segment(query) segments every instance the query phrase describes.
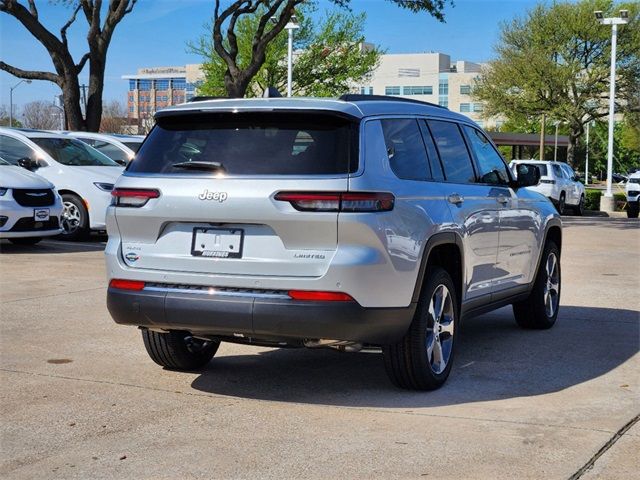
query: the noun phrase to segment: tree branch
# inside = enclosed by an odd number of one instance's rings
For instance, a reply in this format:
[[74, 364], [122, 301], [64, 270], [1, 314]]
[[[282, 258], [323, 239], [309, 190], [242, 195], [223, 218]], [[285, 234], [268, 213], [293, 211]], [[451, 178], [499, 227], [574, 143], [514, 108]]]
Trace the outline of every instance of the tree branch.
[[257, 9], [261, 2], [259, 1], [252, 5], [251, 0], [248, 0], [248, 4], [245, 8], [240, 8], [233, 13], [231, 17], [227, 31], [227, 38], [229, 42], [229, 55], [235, 62], [237, 57], [238, 51], [238, 47], [237, 38], [235, 32], [235, 26], [238, 19], [240, 15], [254, 13]]
[[80, 3], [75, 8], [72, 15], [66, 24], [62, 27], [60, 31], [63, 44], [66, 46], [68, 43], [66, 33], [69, 27], [73, 24], [76, 19], [77, 14], [81, 7]]
[[35, 71], [28, 71], [17, 68], [0, 61], [0, 70], [3, 70], [19, 78], [31, 80], [45, 80], [50, 81], [59, 85], [61, 84], [61, 77], [58, 75], [51, 72]]
[[83, 69], [86, 63], [90, 57], [90, 53], [88, 52], [83, 55], [83, 56], [76, 66], [75, 66], [77, 74], [79, 74]]
[[35, 4], [35, 0], [29, 0], [29, 10], [32, 16], [36, 18], [37, 20], [38, 16], [38, 12]]

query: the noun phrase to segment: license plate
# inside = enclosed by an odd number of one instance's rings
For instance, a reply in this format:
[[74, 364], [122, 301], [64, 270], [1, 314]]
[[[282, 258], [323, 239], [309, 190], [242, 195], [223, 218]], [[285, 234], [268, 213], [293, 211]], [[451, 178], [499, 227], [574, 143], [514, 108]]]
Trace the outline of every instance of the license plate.
[[34, 209], [34, 221], [40, 222], [44, 222], [49, 220], [50, 214], [50, 210], [47, 208], [43, 208], [41, 209]]
[[193, 231], [193, 235], [191, 249], [192, 256], [199, 256], [215, 258], [242, 258], [242, 252], [244, 233], [242, 229], [229, 229], [202, 227], [196, 227]]

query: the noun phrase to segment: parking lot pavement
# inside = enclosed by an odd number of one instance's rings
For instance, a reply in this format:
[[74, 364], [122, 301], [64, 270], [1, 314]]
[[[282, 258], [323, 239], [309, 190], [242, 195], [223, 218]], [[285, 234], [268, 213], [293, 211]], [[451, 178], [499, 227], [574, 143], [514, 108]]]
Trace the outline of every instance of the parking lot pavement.
[[585, 467], [583, 478], [631, 478], [639, 472], [640, 423], [619, 434], [640, 412], [640, 298], [640, 222], [625, 219], [566, 218], [564, 234], [562, 306], [558, 323], [552, 330], [531, 332], [517, 329], [508, 308], [470, 320], [464, 325], [454, 368], [447, 385], [433, 393], [397, 391], [387, 380], [379, 353], [344, 354], [320, 350], [280, 350], [224, 344], [215, 359], [200, 373], [179, 373], [163, 370], [147, 359], [138, 330], [114, 325], [105, 308], [105, 278], [101, 238], [79, 245], [49, 241], [28, 249], [0, 243], [0, 373], [1, 431], [0, 476], [7, 478], [548, 478], [567, 479]]

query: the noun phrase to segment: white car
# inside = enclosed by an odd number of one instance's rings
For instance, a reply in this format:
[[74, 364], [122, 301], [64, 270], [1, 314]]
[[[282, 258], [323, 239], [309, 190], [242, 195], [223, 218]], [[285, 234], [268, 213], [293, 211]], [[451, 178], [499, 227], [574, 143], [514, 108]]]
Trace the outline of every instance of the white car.
[[133, 135], [117, 134], [114, 133], [110, 134], [105, 134], [119, 141], [129, 148], [136, 154], [142, 144], [146, 137], [143, 135]]
[[542, 194], [550, 199], [554, 204], [560, 214], [565, 214], [567, 209], [570, 208], [578, 215], [582, 215], [584, 210], [585, 196], [585, 192], [584, 185], [578, 179], [577, 175], [569, 165], [563, 162], [551, 161], [527, 160], [512, 160], [509, 167], [515, 172], [516, 165], [521, 164], [533, 165], [538, 167], [540, 171], [540, 183], [536, 186], [532, 187], [528, 187], [528, 189]]
[[61, 237], [68, 240], [76, 240], [86, 237], [91, 230], [105, 230], [105, 214], [107, 206], [111, 203], [111, 191], [116, 180], [123, 171], [122, 167], [106, 156], [84, 143], [63, 134], [31, 130], [0, 128], [0, 156], [13, 165], [18, 165], [35, 172], [51, 182], [63, 199], [64, 210], [61, 222], [63, 230]]
[[51, 183], [40, 176], [28, 171], [23, 168], [14, 166], [0, 157], [0, 239], [9, 239], [12, 243], [32, 245], [40, 241], [42, 237], [56, 235], [61, 233], [60, 219], [63, 209], [62, 200]]
[[87, 132], [65, 131], [65, 134], [82, 141], [99, 151], [121, 165], [126, 165], [133, 159], [137, 150], [132, 149], [123, 143], [117, 138], [111, 135], [92, 132]]
[[640, 201], [640, 171], [637, 171], [629, 176], [628, 180], [626, 184], [626, 196], [628, 205], [627, 208], [627, 214], [628, 218], [638, 218], [639, 213]]

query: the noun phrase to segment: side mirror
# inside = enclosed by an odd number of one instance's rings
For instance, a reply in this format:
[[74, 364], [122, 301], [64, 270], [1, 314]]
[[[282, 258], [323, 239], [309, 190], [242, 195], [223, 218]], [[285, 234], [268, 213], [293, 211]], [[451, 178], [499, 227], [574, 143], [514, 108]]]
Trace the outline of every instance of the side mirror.
[[28, 170], [33, 171], [37, 170], [40, 166], [40, 165], [37, 160], [32, 159], [27, 157], [25, 157], [18, 160], [18, 165]]
[[515, 188], [525, 187], [538, 185], [540, 178], [540, 171], [538, 167], [534, 165], [522, 164], [518, 164], [516, 167], [516, 177]]

